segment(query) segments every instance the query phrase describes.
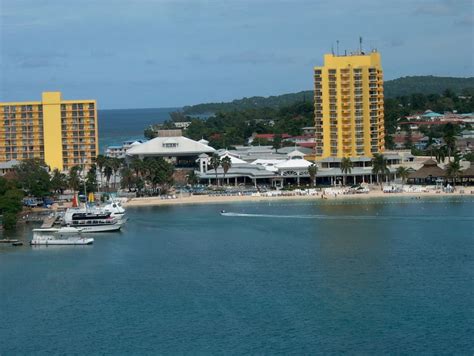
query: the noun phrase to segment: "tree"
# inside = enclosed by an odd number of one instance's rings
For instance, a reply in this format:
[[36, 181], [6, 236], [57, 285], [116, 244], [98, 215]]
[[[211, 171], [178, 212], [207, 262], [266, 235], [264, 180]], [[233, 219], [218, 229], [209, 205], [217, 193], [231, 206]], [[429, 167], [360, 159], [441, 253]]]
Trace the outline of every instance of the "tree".
[[156, 193], [157, 188], [160, 187], [161, 191], [168, 189], [169, 185], [171, 185], [173, 181], [173, 172], [174, 168], [172, 164], [167, 162], [161, 157], [148, 157], [144, 159], [145, 173], [145, 178], [147, 182], [151, 185], [152, 189], [152, 193]]
[[381, 186], [383, 186], [382, 181], [385, 175], [389, 174], [391, 172], [390, 171], [387, 165], [387, 161], [383, 155], [381, 154], [374, 154], [373, 158], [372, 159], [372, 173], [376, 175], [377, 177], [377, 184], [378, 182]]
[[211, 168], [215, 170], [216, 182], [217, 186], [219, 186], [218, 176], [217, 174], [217, 170], [221, 164], [220, 157], [215, 153], [211, 156], [210, 163], [209, 161]]
[[103, 170], [107, 160], [107, 157], [101, 154], [99, 154], [96, 158], [96, 164], [99, 172], [100, 178], [99, 187], [103, 186], [102, 185]]
[[37, 197], [44, 197], [49, 195], [51, 188], [51, 184], [50, 177], [47, 171], [48, 169], [44, 162], [38, 159], [28, 159], [23, 161], [15, 167], [15, 174], [21, 186], [25, 191], [29, 195]]
[[79, 172], [81, 171], [81, 167], [77, 166], [74, 166], [70, 168], [68, 182], [69, 188], [73, 190], [73, 192], [78, 191], [79, 191], [80, 185], [80, 176]]
[[446, 146], [442, 146], [434, 150], [434, 152], [436, 161], [439, 163], [443, 163], [447, 155], [447, 150]]
[[116, 187], [116, 176], [121, 166], [121, 160], [118, 158], [110, 158], [109, 161], [110, 168], [111, 168], [113, 172], [113, 176], [114, 184], [113, 182], [114, 190]]
[[104, 168], [104, 173], [106, 180], [106, 185], [108, 192], [109, 190], [109, 185], [110, 179], [113, 173], [113, 169], [110, 164], [110, 161], [107, 161]]
[[221, 161], [221, 165], [223, 169], [223, 173], [224, 185], [225, 183], [225, 176], [231, 167], [232, 166], [232, 162], [230, 157], [228, 156], [224, 156]]
[[54, 169], [53, 172], [51, 180], [51, 189], [56, 193], [64, 194], [63, 193], [66, 188], [67, 190], [68, 184], [68, 180], [67, 176], [63, 173], [61, 173], [58, 169]]
[[310, 176], [312, 186], [315, 187], [316, 185], [316, 179], [318, 168], [315, 164], [312, 164], [312, 165], [308, 167], [308, 173]]
[[129, 192], [132, 190], [132, 185], [133, 187], [136, 181], [136, 180], [132, 170], [128, 166], [127, 168], [126, 166], [121, 168], [120, 172], [121, 178], [121, 188], [127, 188]]
[[198, 183], [199, 179], [194, 170], [187, 175], [187, 184], [193, 186]]
[[453, 160], [448, 163], [446, 170], [446, 174], [448, 178], [451, 178], [453, 183], [453, 187], [454, 187], [456, 183], [456, 179], [461, 173], [461, 169], [460, 162], [457, 160]]
[[272, 147], [273, 148], [275, 149], [275, 152], [278, 152], [278, 148], [279, 150], [282, 146], [282, 136], [279, 134], [275, 134], [273, 138], [273, 142]]
[[409, 171], [408, 168], [401, 166], [399, 166], [396, 171], [396, 173], [402, 180], [402, 185], [404, 185], [406, 180], [407, 179], [409, 175]]
[[96, 192], [97, 190], [97, 168], [95, 164], [92, 164], [85, 178], [86, 180], [86, 186], [87, 192]]
[[0, 214], [3, 214], [2, 223], [3, 227], [7, 230], [13, 229], [16, 225], [18, 213], [22, 211], [22, 204], [23, 192], [19, 189], [20, 185], [18, 181], [14, 180], [7, 179], [3, 177], [0, 177]]
[[450, 162], [451, 156], [455, 150], [456, 140], [456, 136], [455, 138], [456, 132], [453, 123], [449, 123], [445, 125], [443, 135], [443, 139], [445, 143], [448, 159]]
[[353, 166], [353, 163], [350, 158], [346, 157], [343, 157], [341, 161], [341, 171], [343, 174], [343, 183], [344, 187], [346, 184], [346, 180], [347, 174], [350, 174], [352, 170]]

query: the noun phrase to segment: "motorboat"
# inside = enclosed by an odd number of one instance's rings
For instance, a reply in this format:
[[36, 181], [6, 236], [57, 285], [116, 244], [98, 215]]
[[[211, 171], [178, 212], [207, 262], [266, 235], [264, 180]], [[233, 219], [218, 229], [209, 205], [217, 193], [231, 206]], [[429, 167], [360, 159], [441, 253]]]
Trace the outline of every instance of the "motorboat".
[[83, 229], [67, 226], [62, 226], [64, 227], [56, 228], [38, 228], [33, 230], [33, 232], [42, 233], [47, 233], [52, 234], [59, 237], [65, 236], [76, 235], [83, 231], [81, 230]]
[[69, 227], [80, 229], [82, 233], [104, 232], [117, 231], [121, 229], [123, 222], [114, 217], [112, 217], [110, 212], [74, 208], [70, 208], [65, 212], [63, 219], [63, 224]]

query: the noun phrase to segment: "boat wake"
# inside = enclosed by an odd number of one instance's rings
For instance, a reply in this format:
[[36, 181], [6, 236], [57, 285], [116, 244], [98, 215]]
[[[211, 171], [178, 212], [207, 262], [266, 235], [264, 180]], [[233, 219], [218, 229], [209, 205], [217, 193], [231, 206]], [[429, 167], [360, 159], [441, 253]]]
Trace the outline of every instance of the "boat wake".
[[474, 217], [457, 217], [435, 216], [398, 216], [376, 215], [290, 215], [268, 214], [235, 213], [233, 212], [224, 212], [220, 215], [228, 217], [266, 218], [283, 219], [310, 219], [333, 220], [392, 220], [396, 219], [405, 220], [445, 220], [468, 221], [473, 221]]

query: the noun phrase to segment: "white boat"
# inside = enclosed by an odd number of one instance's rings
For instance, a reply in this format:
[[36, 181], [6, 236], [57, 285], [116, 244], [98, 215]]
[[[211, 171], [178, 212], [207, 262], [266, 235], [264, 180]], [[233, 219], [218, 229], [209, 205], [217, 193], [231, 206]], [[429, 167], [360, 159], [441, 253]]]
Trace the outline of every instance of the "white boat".
[[94, 242], [94, 238], [87, 238], [74, 236], [63, 238], [57, 238], [55, 235], [41, 234], [34, 235], [33, 239], [30, 241], [30, 245], [89, 245]]
[[96, 208], [102, 210], [106, 212], [110, 212], [112, 217], [115, 217], [117, 220], [125, 222], [126, 220], [126, 213], [120, 202], [113, 200], [113, 201], [103, 206]]
[[30, 243], [32, 245], [88, 245], [94, 242], [94, 238], [85, 238], [80, 235], [81, 229], [78, 229], [70, 227], [63, 227], [59, 228], [41, 228], [33, 230], [33, 238]]
[[68, 226], [73, 228], [80, 229], [82, 233], [104, 232], [117, 231], [121, 229], [123, 222], [114, 217], [112, 217], [110, 212], [101, 211], [77, 208], [69, 208], [66, 212], [63, 218], [63, 223]]
[[82, 230], [83, 229], [66, 226], [65, 227], [55, 228], [41, 228], [33, 229], [33, 232], [50, 234], [54, 234], [56, 236], [68, 236], [75, 235], [79, 234]]

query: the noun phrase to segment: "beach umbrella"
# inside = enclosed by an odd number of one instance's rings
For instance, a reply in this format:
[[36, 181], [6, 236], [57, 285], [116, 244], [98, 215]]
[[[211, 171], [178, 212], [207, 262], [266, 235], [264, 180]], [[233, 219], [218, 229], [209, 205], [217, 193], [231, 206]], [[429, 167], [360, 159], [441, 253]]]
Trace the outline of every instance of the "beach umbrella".
[[92, 203], [95, 201], [94, 193], [90, 192], [88, 196], [88, 200], [91, 204]]

